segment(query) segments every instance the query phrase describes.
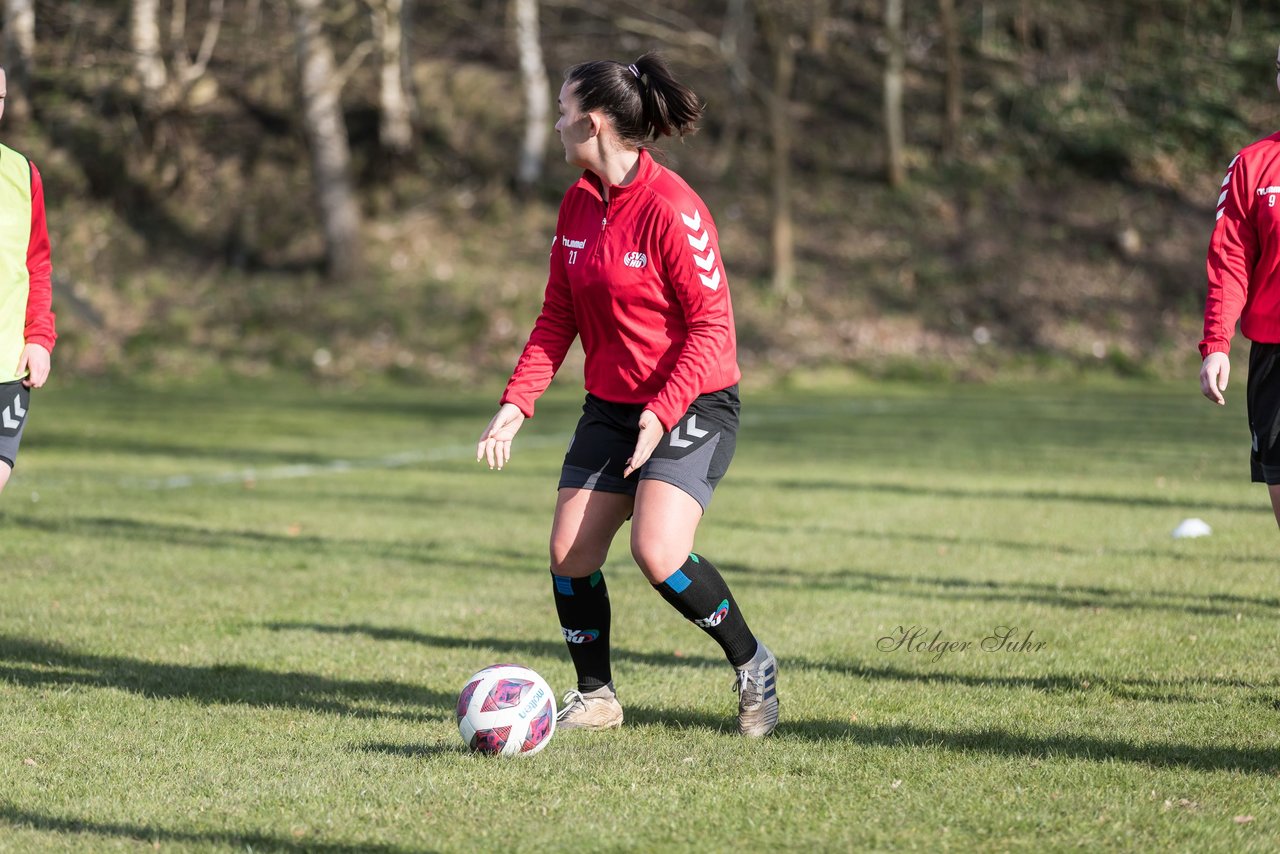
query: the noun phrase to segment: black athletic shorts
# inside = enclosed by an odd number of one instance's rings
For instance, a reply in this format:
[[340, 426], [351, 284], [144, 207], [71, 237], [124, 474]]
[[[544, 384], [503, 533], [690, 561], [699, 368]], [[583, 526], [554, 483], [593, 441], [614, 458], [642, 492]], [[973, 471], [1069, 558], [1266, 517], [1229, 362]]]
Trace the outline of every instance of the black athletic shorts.
[[612, 403], [587, 393], [582, 414], [565, 456], [559, 486], [634, 495], [640, 479], [656, 479], [675, 485], [697, 500], [704, 510], [709, 505], [714, 488], [727, 471], [735, 449], [740, 407], [737, 384], [729, 388], [697, 397], [672, 429], [664, 435], [644, 466], [625, 480], [622, 473], [638, 439], [638, 422], [645, 405]]
[[12, 468], [15, 464], [17, 454], [26, 422], [27, 411], [30, 399], [30, 391], [20, 380], [8, 383], [0, 383], [0, 460], [6, 463]]
[[1280, 484], [1280, 344], [1252, 342], [1250, 350], [1247, 389], [1248, 418], [1252, 440], [1251, 469], [1252, 480], [1270, 485]]

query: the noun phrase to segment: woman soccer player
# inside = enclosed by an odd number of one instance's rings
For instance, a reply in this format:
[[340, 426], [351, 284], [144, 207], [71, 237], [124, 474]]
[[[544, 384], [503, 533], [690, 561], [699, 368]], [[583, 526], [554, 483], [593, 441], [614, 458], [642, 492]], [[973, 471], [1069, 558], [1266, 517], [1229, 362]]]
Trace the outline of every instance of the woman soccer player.
[[[1251, 341], [1246, 396], [1250, 430], [1252, 435], [1251, 478], [1267, 484], [1275, 518], [1280, 525], [1280, 203], [1280, 132], [1247, 145], [1232, 161], [1222, 185], [1207, 259], [1208, 283], [1203, 338], [1199, 346], [1203, 359], [1200, 375], [1201, 392], [1210, 400], [1222, 406], [1230, 372], [1229, 351], [1237, 320], [1241, 320], [1241, 332]], [[1276, 84], [1280, 89], [1280, 55], [1278, 51]]]
[[[51, 353], [56, 337], [51, 301], [51, 266], [42, 181], [36, 166], [16, 151], [0, 143], [0, 255], [0, 492], [5, 486], [13, 468], [26, 423], [31, 389], [43, 386], [49, 374]], [[7, 96], [6, 72], [0, 67], [0, 116]]]
[[702, 200], [677, 174], [655, 162], [644, 145], [657, 137], [691, 133], [703, 109], [693, 92], [675, 80], [661, 57], [650, 52], [629, 65], [611, 61], [588, 62], [569, 68], [559, 95], [557, 129], [569, 163], [585, 170], [561, 202], [543, 307], [494, 416], [480, 438], [476, 456], [499, 470], [510, 458], [512, 440], [579, 335], [584, 349], [586, 401], [562, 467], [550, 541], [550, 568], [557, 611], [578, 679], [578, 689], [567, 694], [558, 727], [603, 730], [621, 725], [624, 716], [612, 683], [609, 651], [611, 610], [601, 569], [617, 530], [631, 516], [631, 553], [648, 580], [671, 605], [715, 639], [736, 671], [734, 686], [739, 695], [738, 730], [746, 736], [767, 736], [777, 724], [776, 659], [753, 635], [724, 579], [708, 559], [692, 552], [697, 526], [733, 455], [739, 407], [735, 333], [727, 280], [712, 219]]

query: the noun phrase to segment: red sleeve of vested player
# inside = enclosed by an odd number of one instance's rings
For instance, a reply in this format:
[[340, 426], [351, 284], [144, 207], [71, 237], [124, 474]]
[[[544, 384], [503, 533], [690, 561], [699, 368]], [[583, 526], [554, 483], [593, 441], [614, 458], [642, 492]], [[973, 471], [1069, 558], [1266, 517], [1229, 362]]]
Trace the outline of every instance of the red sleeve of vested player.
[[26, 342], [39, 344], [51, 353], [56, 339], [55, 316], [51, 309], [52, 296], [51, 277], [51, 254], [46, 219], [42, 180], [34, 163], [30, 163], [32, 204], [31, 227], [27, 258], [27, 266], [29, 273], [29, 289], [25, 318], [24, 337]]
[[659, 419], [665, 429], [671, 430], [699, 394], [726, 354], [733, 334], [728, 284], [720, 257], [717, 232], [709, 216], [694, 199], [685, 210], [673, 211], [662, 238], [663, 263], [670, 282], [683, 309], [688, 332], [681, 352], [664, 387], [647, 406]]
[[1202, 358], [1214, 352], [1229, 352], [1236, 325], [1245, 304], [1250, 284], [1250, 275], [1257, 261], [1258, 239], [1250, 214], [1255, 199], [1249, 188], [1246, 157], [1239, 153], [1231, 164], [1222, 185], [1216, 212], [1216, 221], [1210, 241], [1207, 260], [1208, 287], [1204, 324], [1204, 336], [1199, 346]]
[[501, 403], [514, 403], [526, 417], [533, 417], [536, 399], [545, 391], [564, 359], [578, 332], [571, 293], [567, 277], [561, 237], [565, 229], [558, 223], [550, 254], [549, 273], [542, 309], [501, 399]]

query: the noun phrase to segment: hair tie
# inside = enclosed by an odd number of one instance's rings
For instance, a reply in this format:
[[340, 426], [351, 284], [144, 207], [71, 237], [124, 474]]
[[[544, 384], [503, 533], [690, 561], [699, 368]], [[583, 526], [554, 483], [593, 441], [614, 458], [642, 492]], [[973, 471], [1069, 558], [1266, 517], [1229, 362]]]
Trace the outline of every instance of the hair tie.
[[629, 64], [628, 68], [638, 81], [641, 77], [640, 72], [635, 64]]

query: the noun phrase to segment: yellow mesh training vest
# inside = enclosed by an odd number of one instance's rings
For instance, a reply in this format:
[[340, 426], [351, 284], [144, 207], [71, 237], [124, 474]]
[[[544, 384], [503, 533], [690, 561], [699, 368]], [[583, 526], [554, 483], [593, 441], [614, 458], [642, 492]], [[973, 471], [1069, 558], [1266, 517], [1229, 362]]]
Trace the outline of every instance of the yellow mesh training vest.
[[25, 342], [24, 333], [30, 280], [27, 265], [27, 256], [31, 231], [32, 204], [31, 175], [29, 163], [23, 155], [0, 143], [0, 382], [10, 382], [26, 376], [16, 372]]

